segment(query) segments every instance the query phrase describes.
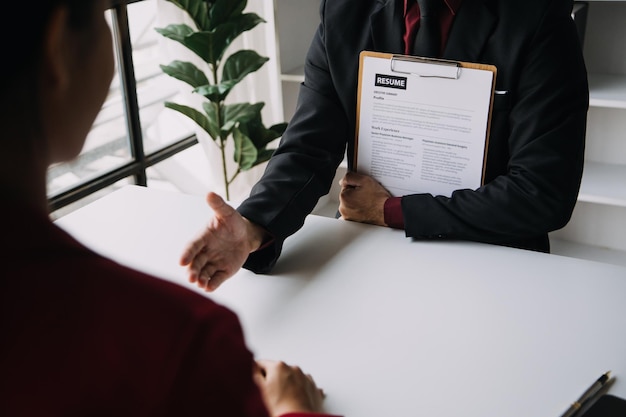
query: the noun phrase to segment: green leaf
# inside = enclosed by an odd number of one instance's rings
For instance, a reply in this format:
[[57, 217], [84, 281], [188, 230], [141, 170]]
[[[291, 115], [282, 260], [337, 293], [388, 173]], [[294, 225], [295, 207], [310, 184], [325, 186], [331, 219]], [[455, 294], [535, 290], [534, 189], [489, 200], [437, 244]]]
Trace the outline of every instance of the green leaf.
[[204, 61], [214, 66], [218, 65], [226, 50], [236, 38], [244, 32], [253, 28], [264, 20], [255, 14], [249, 13], [240, 16], [209, 31], [194, 31], [192, 28], [185, 24], [168, 25], [165, 29], [156, 29], [156, 31], [166, 37], [181, 43], [187, 48], [196, 54]]
[[214, 66], [217, 66], [226, 49], [233, 42], [232, 34], [234, 29], [228, 25], [223, 25], [210, 32], [205, 31], [192, 33], [183, 40], [183, 44], [206, 62]]
[[277, 124], [267, 129], [262, 122], [261, 117], [250, 120], [251, 121], [245, 123], [245, 131], [254, 143], [257, 149], [263, 149], [271, 142], [282, 136], [287, 126], [286, 123]]
[[258, 103], [254, 104], [246, 103], [239, 103], [224, 106], [222, 113], [222, 124], [221, 128], [223, 132], [231, 132], [234, 127], [239, 123], [244, 123], [260, 117], [260, 113], [265, 103]]
[[261, 57], [254, 51], [238, 51], [228, 58], [224, 66], [223, 74], [221, 83], [214, 85], [204, 85], [197, 87], [194, 91], [212, 101], [216, 102], [225, 100], [228, 95], [234, 86], [238, 84], [246, 75], [259, 69], [267, 60], [267, 58]]
[[232, 31], [230, 35], [231, 41], [236, 38], [244, 32], [251, 30], [259, 24], [266, 21], [254, 13], [247, 13], [235, 17], [229, 20], [228, 23], [224, 24], [230, 27]]
[[221, 136], [220, 131], [218, 118], [218, 114], [217, 110], [218, 106], [216, 103], [208, 103], [203, 103], [203, 108], [206, 114], [209, 124], [210, 128], [213, 133], [209, 133], [211, 137], [215, 140]]
[[195, 89], [194, 92], [202, 95], [211, 101], [216, 102], [223, 101], [232, 89], [238, 82], [230, 81], [228, 82], [222, 83], [215, 85], [207, 85], [201, 86]]
[[253, 143], [247, 135], [238, 129], [233, 130], [233, 136], [235, 148], [234, 153], [234, 159], [241, 171], [246, 171], [256, 165], [258, 152]]
[[282, 136], [284, 133], [288, 125], [289, 124], [285, 122], [273, 125], [268, 129], [273, 137], [272, 140]]
[[193, 28], [185, 24], [171, 24], [164, 28], [155, 28], [156, 31], [167, 38], [174, 40], [185, 45], [185, 38], [194, 32]]
[[258, 150], [258, 154], [257, 159], [255, 162], [255, 166], [268, 161], [272, 156], [274, 153], [275, 149], [261, 149], [263, 150]]
[[210, 83], [205, 74], [192, 63], [175, 60], [168, 65], [162, 65], [160, 66], [163, 72], [170, 76], [186, 83], [195, 88], [208, 85]]
[[226, 61], [223, 69], [222, 82], [231, 81], [235, 81], [235, 84], [240, 82], [247, 75], [260, 69], [270, 58], [260, 56], [255, 50], [240, 50], [231, 55]]
[[198, 29], [203, 30], [209, 30], [208, 10], [206, 2], [202, 0], [166, 0], [177, 6], [186, 12], [191, 17]]
[[[280, 127], [277, 131], [273, 131], [272, 128], [267, 129], [263, 126], [260, 117], [246, 123], [242, 123], [236, 128], [252, 142], [257, 152], [256, 160], [254, 162], [252, 166], [256, 166], [269, 160], [276, 149], [266, 149], [267, 142], [264, 141], [270, 137], [274, 138], [270, 140], [270, 141], [280, 136]], [[259, 135], [262, 139], [260, 141]]]
[[211, 6], [209, 10], [209, 14], [210, 26], [209, 30], [213, 29], [222, 24], [225, 23], [233, 17], [241, 14], [247, 5], [247, 0], [216, 0]]
[[171, 102], [165, 102], [165, 107], [172, 109], [181, 113], [188, 117], [195, 122], [215, 140], [219, 135], [219, 130], [215, 124], [212, 124], [210, 120], [203, 114], [197, 110], [191, 107]]
[[216, 27], [211, 31], [198, 32], [190, 35], [187, 37], [184, 44], [202, 58], [206, 62], [216, 66], [220, 62], [227, 48], [231, 45], [233, 41], [243, 33], [252, 29], [264, 20], [254, 13], [248, 13], [237, 17]]

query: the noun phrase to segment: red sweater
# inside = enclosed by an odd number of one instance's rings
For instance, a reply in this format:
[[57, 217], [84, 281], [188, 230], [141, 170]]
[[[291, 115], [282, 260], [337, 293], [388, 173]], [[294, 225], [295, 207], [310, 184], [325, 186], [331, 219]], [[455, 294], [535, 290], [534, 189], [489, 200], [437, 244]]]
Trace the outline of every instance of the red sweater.
[[168, 282], [123, 267], [88, 250], [48, 220], [46, 216], [23, 208], [11, 209], [0, 207], [0, 218], [3, 223], [0, 244], [1, 275], [0, 282], [0, 415], [7, 416], [207, 416], [268, 416], [260, 394], [252, 379], [253, 356], [245, 345], [238, 319], [231, 311], [198, 294]]

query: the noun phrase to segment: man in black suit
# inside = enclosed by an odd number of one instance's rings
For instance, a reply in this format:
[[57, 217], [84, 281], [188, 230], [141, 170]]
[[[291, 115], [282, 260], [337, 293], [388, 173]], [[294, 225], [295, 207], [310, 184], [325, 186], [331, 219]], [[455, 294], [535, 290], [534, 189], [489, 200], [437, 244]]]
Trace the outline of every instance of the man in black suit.
[[[485, 185], [475, 190], [458, 190], [450, 197], [417, 194], [393, 198], [373, 178], [349, 172], [341, 183], [340, 214], [349, 220], [404, 228], [407, 237], [419, 239], [458, 239], [478, 241], [549, 252], [548, 232], [561, 228], [569, 221], [577, 196], [582, 174], [588, 93], [586, 72], [576, 28], [571, 16], [573, 2], [569, 0], [436, 0], [439, 4], [439, 47], [434, 54], [441, 58], [496, 65], [498, 71], [487, 160]], [[249, 198], [235, 211], [213, 193], [207, 198], [215, 214], [210, 226], [186, 249], [180, 263], [190, 265], [190, 278], [212, 291], [242, 266], [257, 272], [269, 272], [279, 256], [284, 239], [298, 230], [321, 196], [328, 193], [334, 174], [346, 151], [349, 164], [354, 153], [359, 52], [366, 50], [401, 54], [414, 52], [414, 33], [420, 21], [419, 7], [408, 0], [322, 0], [321, 20], [306, 59], [305, 80], [301, 87], [296, 112], [262, 178], [254, 187]]]

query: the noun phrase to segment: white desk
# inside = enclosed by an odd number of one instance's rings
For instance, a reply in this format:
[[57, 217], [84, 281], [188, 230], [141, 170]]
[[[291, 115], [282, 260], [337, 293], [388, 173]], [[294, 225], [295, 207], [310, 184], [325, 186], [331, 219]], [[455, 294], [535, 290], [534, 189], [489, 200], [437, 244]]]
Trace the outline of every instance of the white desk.
[[[249, 346], [259, 358], [281, 359], [301, 365], [327, 391], [326, 410], [354, 417], [383, 416], [556, 417], [602, 373], [611, 369], [616, 379], [609, 392], [626, 398], [626, 269], [616, 266], [471, 242], [412, 242], [399, 231], [310, 215], [303, 229], [286, 241], [284, 253], [271, 276], [258, 276], [243, 270], [210, 296], [239, 313]], [[183, 247], [206, 223], [210, 213], [203, 198], [129, 186], [56, 221], [90, 247], [121, 262], [197, 290], [186, 281], [186, 271], [176, 263]]]

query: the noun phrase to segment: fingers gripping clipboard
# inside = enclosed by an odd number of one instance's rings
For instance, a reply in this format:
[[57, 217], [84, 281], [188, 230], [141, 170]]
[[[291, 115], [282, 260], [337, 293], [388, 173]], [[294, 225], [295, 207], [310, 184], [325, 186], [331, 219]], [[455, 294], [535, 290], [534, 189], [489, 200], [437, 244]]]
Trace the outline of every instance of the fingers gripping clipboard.
[[483, 185], [496, 75], [496, 66], [364, 51], [360, 54], [357, 106], [356, 147], [353, 167], [358, 172], [372, 176], [395, 196], [420, 193], [449, 196], [457, 189], [476, 189]]

